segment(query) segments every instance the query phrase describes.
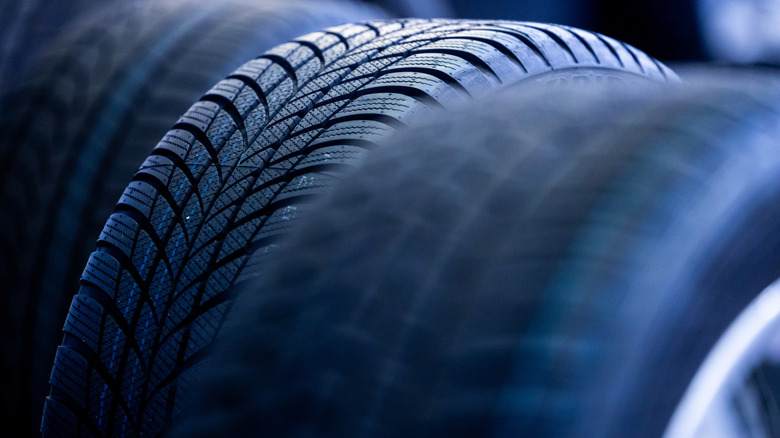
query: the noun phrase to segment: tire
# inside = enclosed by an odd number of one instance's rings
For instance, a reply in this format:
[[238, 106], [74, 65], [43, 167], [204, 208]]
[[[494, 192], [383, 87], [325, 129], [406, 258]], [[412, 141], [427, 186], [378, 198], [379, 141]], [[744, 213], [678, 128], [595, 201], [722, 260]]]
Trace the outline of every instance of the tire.
[[398, 17], [429, 18], [450, 18], [454, 17], [451, 6], [447, 0], [374, 0], [370, 2], [380, 6], [384, 9]]
[[17, 1], [7, 1], [0, 3], [0, 93], [5, 93], [13, 83], [23, 77], [32, 59], [34, 59], [39, 49], [45, 46], [48, 41], [53, 38], [57, 31], [82, 14], [86, 13], [95, 2], [91, 0], [75, 0], [66, 2], [43, 0], [19, 0]]
[[126, 189], [99, 238], [96, 251], [90, 256], [64, 326], [65, 337], [56, 355], [42, 428], [45, 434], [163, 434], [189, 401], [190, 394], [207, 365], [208, 347], [217, 336], [233, 300], [231, 285], [254, 276], [278, 245], [278, 241], [307, 211], [309, 204], [381, 138], [398, 127], [417, 124], [428, 116], [465, 99], [525, 80], [551, 81], [590, 75], [664, 82], [675, 75], [637, 50], [589, 32], [557, 26], [500, 22], [402, 20], [346, 25], [301, 37], [248, 62], [215, 86], [183, 116], [156, 147]]
[[780, 276], [780, 125], [778, 121], [780, 78], [733, 74], [697, 77], [693, 85], [664, 92], [619, 93], [613, 88], [524, 94], [507, 92], [502, 98], [460, 111], [432, 125], [391, 138], [317, 204], [254, 283], [244, 285], [215, 361], [176, 436], [232, 435], [346, 437], [443, 436], [660, 437], [695, 372], [724, 329], [758, 293]]
[[241, 1], [201, 3], [169, 0], [109, 6], [68, 28], [37, 65], [36, 74], [3, 101], [0, 121], [4, 134], [0, 141], [0, 218], [0, 315], [3, 331], [0, 376], [2, 420], [21, 436], [38, 434], [54, 353], [62, 338], [61, 329], [81, 271], [94, 246], [95, 239], [131, 177], [150, 150], [191, 103], [243, 61], [298, 34], [349, 21], [383, 16], [378, 9], [345, 2], [263, 2], [262, 6]]

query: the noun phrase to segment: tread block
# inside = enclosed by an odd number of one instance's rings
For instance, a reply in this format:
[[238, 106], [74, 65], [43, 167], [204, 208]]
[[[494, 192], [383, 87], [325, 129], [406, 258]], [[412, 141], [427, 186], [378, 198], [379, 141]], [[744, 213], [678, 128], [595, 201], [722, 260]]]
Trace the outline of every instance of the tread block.
[[211, 95], [220, 96], [232, 102], [237, 98], [244, 85], [242, 82], [236, 79], [224, 79], [218, 83], [208, 91], [204, 95]]
[[[136, 239], [137, 239], [140, 229], [140, 225], [128, 215], [121, 213], [113, 213], [105, 226], [98, 240], [103, 242], [108, 243], [121, 250], [128, 258], [132, 257]], [[101, 261], [105, 261], [103, 258]]]
[[190, 124], [202, 132], [206, 132], [209, 127], [220, 110], [220, 105], [214, 102], [208, 101], [201, 101], [194, 104], [177, 122]]
[[108, 253], [102, 251], [98, 251], [92, 253], [82, 274], [82, 279], [91, 283], [97, 286], [113, 299], [115, 296], [118, 283], [118, 274], [121, 269], [120, 263]]
[[103, 318], [105, 314], [105, 310], [102, 305], [90, 297], [78, 294], [74, 298], [64, 326], [64, 331], [74, 336], [83, 342], [93, 351], [97, 352], [100, 348], [101, 337], [104, 329]]
[[56, 399], [51, 397], [47, 397], [44, 407], [43, 420], [41, 426], [41, 431], [44, 436], [51, 437], [70, 437], [79, 436], [78, 417], [75, 412]]
[[194, 135], [182, 129], [173, 129], [168, 132], [154, 149], [162, 149], [170, 152], [178, 156], [182, 159], [186, 158], [194, 142], [196, 141]]
[[87, 399], [88, 393], [88, 389], [86, 385], [89, 367], [87, 359], [74, 350], [66, 346], [61, 346], [57, 348], [57, 353], [50, 380], [51, 384], [67, 391], [71, 398], [83, 405]]
[[146, 159], [139, 170], [137, 174], [146, 174], [160, 181], [163, 185], [167, 185], [170, 181], [173, 169], [175, 166], [173, 162], [167, 157], [158, 155], [149, 155]]
[[154, 205], [158, 194], [157, 190], [146, 182], [142, 181], [133, 181], [127, 186], [118, 203], [133, 207], [148, 218]]

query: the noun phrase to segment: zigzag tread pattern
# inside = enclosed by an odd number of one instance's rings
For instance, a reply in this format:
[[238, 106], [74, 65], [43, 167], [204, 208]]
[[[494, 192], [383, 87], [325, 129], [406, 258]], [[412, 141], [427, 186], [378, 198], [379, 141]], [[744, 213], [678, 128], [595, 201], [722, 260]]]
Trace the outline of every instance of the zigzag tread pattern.
[[52, 388], [44, 414], [43, 431], [66, 428], [84, 436], [164, 434], [187, 403], [189, 393], [207, 362], [208, 348], [218, 334], [232, 303], [233, 284], [255, 273], [311, 202], [326, 192], [336, 178], [388, 134], [468, 97], [547, 72], [587, 68], [608, 69], [664, 81], [670, 74], [664, 67], [632, 48], [589, 32], [548, 25], [479, 21], [399, 20], [338, 26], [280, 45], [246, 64], [216, 85], [178, 121], [146, 160], [126, 190], [104, 230], [82, 276], [82, 286], [71, 307], [66, 328], [66, 342], [59, 352], [50, 381]]

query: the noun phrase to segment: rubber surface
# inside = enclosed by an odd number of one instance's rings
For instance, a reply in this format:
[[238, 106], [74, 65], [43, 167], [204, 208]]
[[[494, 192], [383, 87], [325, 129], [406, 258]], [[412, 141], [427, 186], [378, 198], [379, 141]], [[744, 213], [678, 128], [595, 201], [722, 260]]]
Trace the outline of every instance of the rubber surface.
[[23, 427], [18, 436], [37, 435], [52, 364], [70, 302], [78, 286], [78, 279], [103, 225], [139, 164], [184, 111], [217, 81], [247, 59], [298, 34], [349, 21], [383, 16], [376, 8], [345, 2], [327, 2], [271, 1], [258, 5], [241, 1], [203, 2], [168, 0], [109, 5], [73, 24], [49, 47], [25, 82], [19, 82], [16, 90], [0, 102], [0, 123], [4, 134], [0, 140], [0, 322], [2, 326], [0, 364], [0, 417], [10, 432]]
[[[368, 0], [368, 2], [376, 4], [397, 17], [422, 18], [433, 18], [437, 19], [454, 17], [454, 13], [448, 0]], [[476, 17], [467, 17], [471, 19]]]
[[393, 137], [340, 182], [296, 230], [256, 282], [244, 286], [215, 362], [177, 436], [243, 435], [315, 437], [436, 437], [441, 436], [658, 437], [699, 363], [733, 317], [780, 272], [780, 122], [780, 79], [732, 73], [727, 75], [698, 77], [685, 88], [624, 93], [614, 89], [503, 92], [503, 96], [454, 113], [427, 127]]
[[495, 22], [400, 20], [341, 26], [304, 36], [275, 48], [239, 68], [192, 106], [155, 148], [129, 184], [98, 239], [97, 249], [90, 257], [64, 327], [65, 337], [54, 363], [43, 425], [45, 435], [163, 435], [186, 404], [207, 366], [208, 347], [219, 333], [233, 300], [231, 285], [255, 276], [278, 245], [278, 240], [307, 212], [309, 205], [381, 138], [400, 127], [418, 124], [430, 115], [463, 100], [524, 80], [553, 81], [597, 77], [617, 79], [643, 78], [663, 82], [675, 75], [641, 52], [610, 39], [585, 31], [550, 25]]
[[27, 73], [27, 68], [38, 52], [57, 32], [61, 28], [74, 19], [85, 13], [99, 2], [92, 0], [74, 0], [65, 2], [48, 0], [16, 0], [0, 2], [0, 94], [5, 94], [12, 85]]

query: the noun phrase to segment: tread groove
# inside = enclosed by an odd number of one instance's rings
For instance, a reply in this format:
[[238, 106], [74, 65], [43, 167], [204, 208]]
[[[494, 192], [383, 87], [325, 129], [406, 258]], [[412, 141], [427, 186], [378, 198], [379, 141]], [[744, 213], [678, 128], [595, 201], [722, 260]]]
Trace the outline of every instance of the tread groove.
[[[150, 221], [148, 217], [134, 207], [130, 205], [119, 203], [116, 208], [115, 212], [129, 217], [139, 224], [141, 230], [145, 232], [149, 237], [154, 246], [156, 247], [159, 259], [164, 263], [169, 270], [172, 269], [170, 261], [166, 256], [165, 247], [165, 242], [158, 236], [156, 231]], [[183, 223], [181, 215], [177, 214], [178, 222]], [[182, 232], [186, 234], [186, 229], [182, 223]], [[144, 283], [146, 286], [145, 290], [148, 290], [148, 283]], [[150, 275], [153, 275], [153, 271], [150, 268]], [[105, 243], [112, 246], [114, 246], [109, 243]], [[132, 268], [135, 268], [134, 263]]]
[[448, 40], [467, 39], [484, 43], [489, 45], [500, 52], [506, 57], [522, 69], [524, 73], [528, 73], [527, 69], [517, 56], [508, 48], [502, 44], [497, 41], [479, 37], [473, 36], [459, 36], [450, 36], [441, 38], [444, 40]]
[[[116, 302], [106, 295], [102, 288], [94, 284], [87, 280], [81, 280], [81, 286], [79, 294], [90, 298], [99, 303], [103, 308], [107, 310], [108, 314], [119, 326], [124, 333], [131, 333], [131, 327], [129, 322], [125, 318], [122, 311], [117, 307]], [[134, 338], [131, 338], [127, 341], [134, 350], [139, 358], [143, 358], [141, 349]], [[141, 360], [146, 370], [148, 370], [148, 364]], [[77, 335], [73, 334], [74, 338]]]
[[560, 46], [572, 59], [576, 63], [580, 63], [570, 46], [559, 36], [554, 32], [548, 29], [541, 27], [530, 25], [525, 25], [531, 28], [537, 30], [544, 33]]
[[265, 94], [258, 83], [251, 79], [243, 75], [237, 74], [232, 74], [228, 76], [227, 75], [226, 79], [235, 79], [240, 81], [254, 91], [254, 93], [260, 102], [264, 109], [264, 113], [267, 118], [269, 114], [269, 106]]
[[217, 168], [218, 173], [220, 176], [220, 183], [221, 181], [222, 169], [217, 152], [207, 135], [197, 127], [187, 122], [178, 122], [171, 128], [185, 131], [193, 135], [196, 139], [199, 142], [203, 145], [209, 155], [213, 165]]
[[63, 338], [62, 346], [67, 347], [75, 351], [80, 355], [85, 358], [94, 371], [96, 371], [104, 382], [112, 391], [112, 399], [126, 411], [124, 412], [130, 412], [127, 402], [122, 395], [119, 385], [110, 372], [97, 357], [97, 353], [93, 350], [77, 337], [69, 333], [65, 332]]
[[321, 49], [313, 43], [308, 41], [302, 40], [296, 40], [298, 39], [292, 41], [310, 49], [314, 54], [323, 66], [326, 62], [325, 61], [324, 55]]
[[621, 67], [625, 67], [625, 66], [622, 60], [614, 46], [607, 40], [599, 34], [595, 32], [588, 32], [595, 36], [598, 40], [602, 42], [612, 54], [615, 58]]
[[241, 133], [245, 145], [248, 147], [249, 143], [246, 129], [245, 128], [244, 122], [238, 110], [232, 102], [223, 96], [211, 94], [206, 94], [201, 99], [201, 101], [209, 101], [218, 104], [222, 110], [229, 114], [233, 122]]
[[563, 28], [567, 31], [577, 39], [588, 51], [592, 56], [597, 64], [602, 64], [600, 59], [593, 48], [588, 41], [577, 32], [575, 30], [567, 28]]
[[623, 49], [627, 51], [636, 64], [639, 68], [642, 73], [644, 74], [646, 73], [644, 68], [638, 57], [636, 55], [626, 43], [620, 42], [619, 42], [623, 48]]
[[376, 77], [381, 77], [388, 74], [395, 73], [421, 73], [433, 76], [443, 81], [467, 97], [472, 98], [471, 93], [459, 82], [443, 71], [430, 68], [420, 67], [397, 67], [395, 68], [389, 68], [380, 72]]
[[349, 42], [343, 35], [337, 32], [334, 32], [326, 29], [322, 31], [323, 33], [328, 35], [335, 36], [345, 47], [348, 52], [351, 48]]
[[[174, 165], [179, 170], [184, 174], [191, 187], [197, 187], [201, 178], [196, 178], [192, 173], [190, 169], [186, 164], [183, 159], [174, 153], [166, 149], [156, 148], [150, 152], [150, 156], [160, 156], [169, 159]], [[203, 206], [203, 200], [199, 191], [193, 191], [198, 201], [199, 205]], [[178, 205], [178, 202], [171, 205], [172, 210], [174, 205]], [[181, 214], [180, 210], [179, 214]]]
[[257, 57], [259, 58], [267, 59], [275, 63], [281, 67], [287, 74], [289, 78], [293, 84], [293, 94], [297, 94], [299, 87], [298, 80], [296, 71], [288, 61], [284, 57], [274, 54], [266, 53]]
[[537, 55], [546, 65], [548, 67], [552, 68], [552, 65], [547, 56], [543, 52], [541, 48], [535, 43], [534, 43], [532, 38], [525, 34], [521, 32], [514, 29], [508, 28], [501, 25], [499, 29], [490, 29], [513, 37], [517, 39], [525, 45]]
[[417, 49], [410, 52], [410, 54], [418, 54], [429, 53], [436, 54], [443, 53], [458, 57], [470, 63], [482, 72], [496, 80], [500, 84], [502, 81], [491, 67], [483, 60], [476, 55], [465, 51], [452, 49], [442, 49], [438, 48], [432, 49], [426, 49]]

